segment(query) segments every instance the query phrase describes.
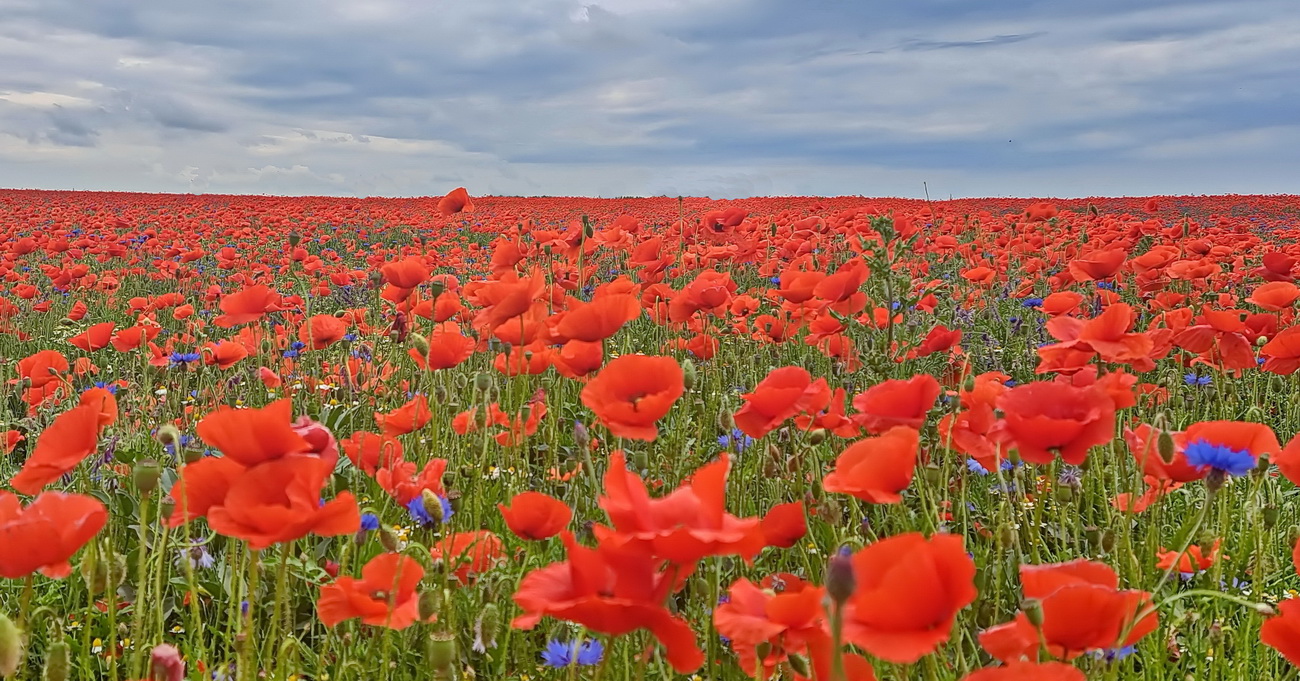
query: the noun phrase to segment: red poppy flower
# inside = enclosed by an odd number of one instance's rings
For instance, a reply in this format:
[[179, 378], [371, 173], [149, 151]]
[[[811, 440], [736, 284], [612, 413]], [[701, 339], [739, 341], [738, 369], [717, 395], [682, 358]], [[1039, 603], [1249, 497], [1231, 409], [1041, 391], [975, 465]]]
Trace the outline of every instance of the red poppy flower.
[[404, 507], [427, 490], [439, 496], [445, 496], [443, 480], [448, 464], [446, 459], [432, 459], [417, 474], [417, 466], [414, 462], [404, 461], [396, 461], [388, 467], [378, 469], [375, 473], [375, 481], [394, 499]]
[[562, 316], [555, 331], [566, 339], [590, 342], [601, 341], [614, 335], [626, 323], [637, 318], [643, 312], [637, 296], [630, 294], [609, 294], [597, 298], [588, 303], [575, 302]]
[[220, 503], [209, 508], [207, 512], [208, 525], [217, 533], [247, 541], [251, 550], [263, 550], [275, 544], [299, 539], [309, 534], [324, 536], [337, 536], [356, 532], [360, 526], [360, 513], [351, 492], [343, 492], [329, 502], [321, 504], [321, 492], [333, 469], [314, 457], [297, 455], [272, 460], [245, 471], [235, 477]]
[[735, 426], [750, 437], [759, 438], [781, 426], [786, 420], [800, 413], [816, 413], [829, 403], [831, 391], [825, 380], [821, 378], [814, 381], [808, 371], [800, 367], [789, 366], [773, 370], [748, 393], [740, 397], [746, 403], [734, 414]]
[[396, 553], [384, 553], [373, 558], [363, 567], [361, 579], [346, 576], [322, 587], [317, 606], [319, 616], [325, 626], [332, 627], [346, 620], [360, 618], [364, 624], [401, 631], [414, 623], [419, 618], [419, 599], [416, 589], [424, 575], [424, 569], [416, 559]]
[[578, 623], [593, 631], [613, 636], [619, 636], [645, 628], [663, 645], [666, 658], [678, 673], [689, 673], [703, 664], [705, 657], [697, 645], [694, 633], [686, 621], [671, 614], [664, 606], [667, 596], [679, 587], [682, 576], [675, 570], [670, 575], [658, 572], [654, 561], [644, 546], [627, 543], [603, 544], [594, 549], [578, 545], [571, 533], [561, 534], [569, 559], [530, 572], [521, 581], [512, 598], [523, 612], [511, 624], [517, 629], [532, 629], [546, 616]]
[[310, 317], [301, 326], [298, 335], [298, 339], [312, 349], [317, 350], [323, 349], [342, 339], [347, 333], [348, 325], [346, 321], [332, 315], [321, 314]]
[[34, 451], [10, 482], [12, 488], [26, 495], [33, 495], [71, 470], [97, 450], [101, 416], [100, 405], [91, 403], [76, 407], [58, 416], [38, 437]]
[[908, 533], [881, 540], [857, 552], [852, 558], [856, 587], [846, 604], [844, 639], [875, 656], [893, 663], [912, 663], [934, 650], [948, 638], [958, 612], [975, 600], [978, 593], [974, 584], [975, 564], [965, 551], [961, 536], [940, 534], [927, 539], [918, 533]]
[[568, 525], [572, 518], [572, 510], [564, 503], [548, 495], [533, 490], [515, 495], [508, 506], [498, 503], [498, 508], [511, 532], [522, 539], [529, 540], [543, 540], [556, 535]]
[[581, 402], [594, 412], [599, 422], [611, 431], [615, 436], [646, 441], [654, 441], [658, 434], [657, 421], [666, 415], [676, 401], [684, 392], [684, 375], [678, 362], [670, 357], [638, 355], [623, 355], [609, 362], [581, 391]]
[[1065, 463], [1080, 465], [1091, 447], [1109, 442], [1113, 438], [1115, 423], [1115, 407], [1111, 398], [1094, 387], [1080, 388], [1057, 382], [1036, 382], [1013, 387], [997, 399], [997, 406], [1004, 412], [1003, 431], [1026, 462], [1048, 464], [1058, 452]]
[[762, 519], [760, 526], [766, 545], [781, 548], [790, 548], [806, 535], [808, 530], [804, 507], [801, 502], [791, 502], [777, 505], [771, 508]]
[[1016, 662], [1006, 665], [978, 670], [964, 677], [962, 681], [1087, 681], [1083, 672], [1077, 668], [1065, 663], [1057, 662]]
[[598, 541], [616, 535], [621, 539], [643, 544], [649, 547], [654, 555], [682, 565], [691, 564], [708, 555], [738, 555], [748, 561], [765, 546], [765, 538], [758, 518], [739, 518], [725, 512], [725, 485], [731, 462], [726, 454], [697, 470], [688, 482], [664, 497], [652, 500], [642, 479], [627, 469], [623, 452], [612, 453], [605, 477], [605, 495], [599, 498], [600, 507], [609, 515], [613, 529], [598, 525], [594, 528]]
[[422, 395], [417, 395], [405, 404], [392, 411], [386, 413], [376, 412], [374, 416], [377, 424], [387, 436], [394, 437], [412, 432], [424, 427], [433, 417], [426, 397]]
[[403, 447], [397, 439], [370, 432], [359, 431], [339, 442], [345, 454], [354, 465], [372, 477], [379, 468], [389, 468], [403, 459]]
[[472, 532], [460, 532], [443, 538], [430, 549], [431, 557], [435, 560], [446, 560], [450, 565], [451, 571], [462, 585], [468, 585], [478, 577], [504, 560], [505, 556], [501, 539], [487, 529]]
[[106, 322], [93, 325], [84, 332], [68, 339], [70, 343], [86, 352], [92, 352], [107, 347], [110, 343], [115, 326], [114, 322]]
[[923, 427], [927, 415], [941, 392], [941, 387], [935, 378], [927, 374], [921, 374], [905, 380], [891, 379], [871, 387], [853, 398], [852, 403], [857, 413], [850, 417], [870, 433], [880, 434], [896, 426], [904, 426], [914, 429]]
[[436, 206], [439, 213], [444, 217], [461, 212], [472, 212], [474, 209], [474, 205], [467, 191], [464, 187], [459, 187], [449, 192], [438, 201]]
[[[1042, 629], [1033, 625], [1024, 613], [1019, 613], [1013, 621], [987, 629], [980, 636], [980, 644], [994, 657], [1005, 662], [1013, 662], [1023, 659], [1034, 660], [1041, 645], [1056, 659], [1069, 660], [1091, 650], [1107, 650], [1131, 645], [1156, 629], [1158, 622], [1157, 615], [1151, 608], [1150, 594], [1142, 591], [1118, 589], [1118, 578], [1113, 569], [1104, 564], [1081, 559], [1065, 563], [1042, 565], [1022, 565], [1020, 569], [1024, 598], [1037, 601], [1042, 611]], [[1143, 619], [1134, 623], [1140, 613]]]
[[[750, 677], [771, 678], [777, 666], [788, 660], [790, 655], [800, 655], [810, 658], [816, 678], [829, 678], [831, 645], [825, 621], [824, 590], [792, 576], [782, 580], [782, 589], [779, 593], [764, 589], [745, 579], [740, 579], [731, 585], [726, 602], [718, 606], [714, 614], [714, 626], [720, 634], [728, 638], [742, 670]], [[759, 670], [758, 646], [764, 646], [763, 671]]]
[[98, 533], [107, 521], [107, 511], [103, 504], [93, 497], [55, 492], [39, 494], [25, 509], [17, 497], [0, 489], [0, 546], [6, 547], [0, 553], [0, 577], [8, 579], [22, 579], [37, 571], [50, 578], [59, 579], [69, 576], [72, 570], [69, 562], [72, 556]]
[[1267, 619], [1260, 628], [1260, 641], [1277, 651], [1293, 665], [1300, 666], [1300, 599], [1292, 598], [1282, 601], [1277, 607], [1278, 615]]
[[827, 492], [844, 493], [871, 503], [892, 504], [901, 502], [900, 492], [910, 486], [916, 466], [919, 444], [919, 432], [909, 427], [897, 426], [876, 437], [868, 437], [849, 446], [837, 458], [834, 471], [826, 475], [822, 485]]
[[213, 324], [220, 327], [227, 328], [259, 320], [267, 313], [281, 309], [281, 296], [265, 285], [257, 284], [223, 297], [219, 306], [222, 314], [213, 319]]

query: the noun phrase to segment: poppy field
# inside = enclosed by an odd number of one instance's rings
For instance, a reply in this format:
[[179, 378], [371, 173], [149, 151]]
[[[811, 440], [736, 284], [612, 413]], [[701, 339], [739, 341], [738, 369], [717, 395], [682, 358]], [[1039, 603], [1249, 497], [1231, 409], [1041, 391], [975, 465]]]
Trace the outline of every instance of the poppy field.
[[65, 680], [692, 679], [1008, 681], [1296, 679], [1300, 662], [1300, 402], [1294, 373], [1300, 366], [1300, 196], [936, 200], [789, 197], [736, 200], [472, 197], [460, 189], [429, 199], [358, 199], [0, 191], [0, 678]]

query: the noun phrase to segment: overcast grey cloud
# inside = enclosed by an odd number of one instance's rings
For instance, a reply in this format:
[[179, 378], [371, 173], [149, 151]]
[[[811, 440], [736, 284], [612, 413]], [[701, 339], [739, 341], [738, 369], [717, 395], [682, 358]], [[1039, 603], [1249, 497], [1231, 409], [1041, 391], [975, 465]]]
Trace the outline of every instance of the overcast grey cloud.
[[1296, 193], [1295, 167], [1300, 148], [1300, 16], [1293, 0], [1188, 1], [1040, 0], [878, 2], [874, 0], [479, 0], [453, 3], [398, 0], [216, 0], [207, 4], [146, 0], [0, 0], [0, 185], [14, 187], [349, 195], [428, 195], [464, 185], [477, 194], [749, 196], [771, 194], [920, 196], [924, 181], [934, 196], [1071, 196], [1174, 193]]

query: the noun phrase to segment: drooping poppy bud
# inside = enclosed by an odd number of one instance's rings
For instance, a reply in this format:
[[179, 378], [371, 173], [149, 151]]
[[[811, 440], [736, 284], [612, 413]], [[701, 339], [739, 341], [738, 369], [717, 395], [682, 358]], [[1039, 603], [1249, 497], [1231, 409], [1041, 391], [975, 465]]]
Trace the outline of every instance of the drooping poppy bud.
[[8, 678], [14, 674], [21, 665], [25, 656], [25, 646], [23, 633], [12, 620], [0, 612], [0, 677]]
[[69, 678], [71, 667], [70, 646], [64, 641], [57, 641], [48, 645], [42, 679], [46, 681], [65, 681]]

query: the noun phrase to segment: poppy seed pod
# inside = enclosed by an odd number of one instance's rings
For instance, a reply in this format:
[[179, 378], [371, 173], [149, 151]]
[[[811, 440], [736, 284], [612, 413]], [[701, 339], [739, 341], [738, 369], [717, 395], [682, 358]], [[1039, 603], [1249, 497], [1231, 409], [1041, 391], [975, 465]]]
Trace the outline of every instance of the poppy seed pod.
[[159, 506], [159, 513], [161, 518], [166, 518], [171, 516], [175, 509], [175, 500], [170, 497], [166, 497], [161, 500]]
[[436, 632], [429, 637], [427, 647], [427, 655], [434, 672], [441, 675], [450, 673], [456, 656], [456, 644], [454, 635], [447, 632]]
[[490, 376], [484, 373], [477, 373], [474, 377], [474, 388], [480, 392], [485, 392], [492, 386], [492, 380]]
[[133, 466], [132, 473], [132, 479], [135, 486], [138, 490], [146, 494], [151, 493], [157, 489], [162, 470], [158, 462], [150, 459], [146, 459], [138, 462]]
[[25, 656], [25, 646], [23, 633], [7, 615], [0, 613], [0, 677], [8, 678], [14, 674], [22, 663]]

